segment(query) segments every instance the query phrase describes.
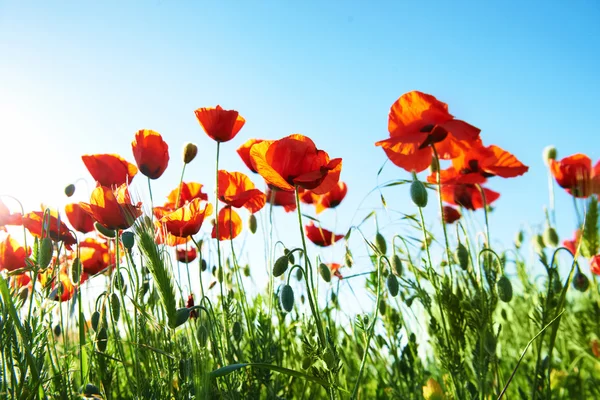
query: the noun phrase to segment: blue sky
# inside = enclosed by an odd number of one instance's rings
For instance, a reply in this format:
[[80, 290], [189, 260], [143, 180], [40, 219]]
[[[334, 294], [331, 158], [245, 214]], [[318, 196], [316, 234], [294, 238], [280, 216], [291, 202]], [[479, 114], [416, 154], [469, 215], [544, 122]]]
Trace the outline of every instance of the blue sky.
[[[63, 186], [80, 177], [90, 179], [80, 159], [81, 154], [115, 152], [133, 161], [130, 143], [139, 128], [158, 130], [171, 146], [171, 164], [163, 178], [152, 185], [157, 202], [178, 184], [181, 145], [188, 140], [199, 144], [199, 157], [187, 170], [186, 179], [207, 184], [209, 194], [213, 188], [215, 144], [201, 130], [192, 112], [198, 107], [219, 105], [240, 111], [248, 122], [237, 137], [223, 146], [222, 168], [246, 171], [234, 150], [250, 137], [279, 138], [295, 132], [307, 135], [332, 156], [344, 158], [342, 179], [348, 182], [349, 194], [337, 213], [324, 214], [325, 227], [345, 232], [361, 200], [376, 184], [376, 174], [386, 157], [373, 143], [387, 137], [388, 108], [401, 94], [414, 89], [430, 93], [449, 104], [451, 114], [481, 128], [484, 143], [501, 145], [531, 167], [528, 175], [510, 180], [491, 179], [489, 187], [503, 193], [491, 218], [492, 232], [497, 241], [508, 244], [519, 227], [543, 222], [543, 207], [547, 202], [547, 177], [540, 153], [547, 144], [557, 145], [559, 157], [585, 151], [594, 161], [600, 158], [600, 140], [597, 127], [600, 60], [600, 5], [595, 1], [428, 2], [305, 1], [197, 2], [82, 2], [0, 1], [0, 193], [16, 195], [30, 210], [42, 202], [55, 207], [64, 204]], [[570, 197], [557, 189], [560, 236], [570, 236], [575, 226]], [[405, 188], [394, 187], [383, 192], [391, 209], [414, 213]], [[278, 231], [293, 244], [299, 244], [297, 235], [288, 234], [294, 215], [278, 215]], [[399, 225], [392, 214], [381, 212], [378, 222], [384, 233], [392, 235]], [[407, 173], [388, 162], [379, 180], [407, 178]], [[354, 223], [374, 207], [381, 207], [378, 192], [367, 198]], [[141, 175], [134, 180], [142, 192], [146, 187]], [[339, 251], [335, 250], [327, 258], [338, 262]], [[434, 208], [429, 206], [431, 224], [435, 224]], [[84, 190], [80, 190], [75, 200], [85, 200]], [[260, 178], [251, 177], [262, 188]]]

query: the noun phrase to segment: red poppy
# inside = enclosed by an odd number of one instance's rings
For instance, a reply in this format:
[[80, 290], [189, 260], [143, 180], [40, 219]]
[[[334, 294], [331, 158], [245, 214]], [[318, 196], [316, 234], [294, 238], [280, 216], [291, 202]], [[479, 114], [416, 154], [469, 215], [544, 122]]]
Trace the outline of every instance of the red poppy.
[[[475, 185], [463, 184], [456, 185], [443, 185], [441, 190], [442, 198], [444, 201], [453, 205], [460, 206], [470, 210], [480, 209], [484, 207], [484, 202], [479, 190]], [[501, 194], [486, 188], [482, 188], [485, 195], [485, 201], [488, 206], [499, 198]]]
[[443, 212], [442, 214], [444, 223], [449, 224], [456, 222], [459, 218], [460, 220], [461, 216], [460, 212], [456, 209], [450, 206], [443, 206]]
[[338, 182], [342, 166], [342, 158], [330, 159], [325, 151], [317, 149], [313, 141], [307, 137], [299, 134], [295, 134], [276, 141], [265, 141], [251, 146], [250, 155], [259, 174], [271, 185], [281, 190], [288, 191], [293, 191], [296, 186], [311, 190], [316, 194], [323, 194], [329, 192]]
[[479, 142], [479, 129], [461, 120], [457, 120], [449, 113], [447, 104], [439, 101], [433, 96], [417, 91], [413, 91], [403, 95], [392, 105], [389, 116], [388, 128], [391, 138], [374, 143], [377, 146], [381, 146], [390, 160], [398, 166], [410, 172], [414, 171], [419, 172], [429, 167], [433, 154], [430, 145], [435, 144], [440, 158], [445, 159], [451, 159], [457, 156], [467, 146]]
[[79, 203], [72, 203], [65, 206], [65, 212], [68, 220], [75, 230], [85, 234], [94, 231], [94, 219], [86, 212], [82, 208]]
[[337, 263], [330, 263], [325, 265], [330, 269], [331, 273], [339, 279], [343, 279], [343, 277], [339, 270], [342, 266], [341, 264]]
[[191, 240], [191, 236], [185, 237], [178, 237], [173, 235], [166, 230], [165, 226], [157, 224], [155, 234], [155, 243], [159, 244], [163, 244], [172, 247], [180, 245], [184, 245]]
[[46, 214], [46, 218], [44, 221], [44, 212], [38, 211], [28, 213], [23, 216], [23, 226], [34, 236], [40, 238], [45, 237], [46, 235], [55, 241], [62, 241], [65, 245], [66, 248], [70, 250], [72, 245], [76, 244], [77, 240], [73, 234], [62, 220], [59, 221], [58, 214], [56, 211], [52, 211]]
[[7, 206], [0, 200], [0, 230], [5, 230], [5, 225], [22, 225], [22, 213], [11, 213]]
[[223, 170], [218, 170], [219, 192], [218, 194], [219, 200], [235, 208], [246, 207], [252, 214], [263, 208], [266, 202], [265, 194], [256, 188], [252, 182], [245, 174], [238, 172], [230, 172]]
[[109, 253], [109, 249], [107, 243], [90, 238], [83, 240], [79, 245], [79, 256], [83, 272], [89, 275], [96, 275], [105, 270], [109, 267], [110, 258]]
[[[190, 294], [188, 297], [186, 304], [186, 308], [190, 308], [194, 307], [194, 298], [193, 294]], [[193, 319], [198, 317], [198, 314], [196, 310], [192, 310], [190, 313], [189, 318]]]
[[271, 203], [275, 206], [283, 206], [286, 212], [292, 212], [296, 210], [296, 204], [295, 193], [281, 190], [268, 188], [266, 196], [267, 202]]
[[128, 162], [118, 155], [114, 154], [97, 154], [93, 155], [83, 155], [82, 159], [88, 170], [94, 179], [102, 186], [110, 187], [115, 186], [120, 186], [126, 183], [130, 183], [138, 171], [136, 166]]
[[128, 229], [138, 217], [142, 215], [141, 204], [133, 205], [131, 199], [127, 186], [124, 184], [119, 187], [114, 189], [103, 186], [96, 187], [91, 194], [90, 203], [79, 203], [83, 210], [92, 216], [98, 222], [106, 228], [114, 230], [121, 229]]
[[30, 287], [31, 285], [31, 278], [29, 274], [27, 273], [22, 273], [20, 274], [11, 276], [12, 280], [11, 281], [11, 286], [14, 288]]
[[70, 300], [73, 296], [75, 292], [75, 288], [72, 282], [67, 269], [66, 266], [60, 269], [58, 279], [60, 283], [56, 284], [56, 278], [52, 284], [53, 290], [50, 295], [50, 300], [62, 302]]
[[160, 226], [164, 226], [165, 230], [176, 237], [186, 238], [198, 233], [206, 216], [212, 215], [212, 205], [209, 203], [205, 203], [201, 209], [201, 200], [197, 198], [160, 219], [155, 223]]
[[197, 251], [195, 247], [188, 247], [187, 249], [184, 247], [179, 247], [175, 249], [176, 253], [176, 258], [178, 262], [186, 263], [186, 264], [191, 262], [195, 260], [197, 256]]
[[[505, 178], [515, 177], [523, 174], [528, 171], [528, 167], [523, 164], [513, 155], [497, 146], [492, 145], [487, 147], [479, 146], [472, 147], [460, 154], [452, 160], [452, 167], [445, 170], [440, 171], [441, 182], [446, 183], [457, 184], [461, 183], [468, 184], [480, 184], [485, 182], [488, 177], [499, 176]], [[431, 183], [437, 183], [437, 174], [433, 173], [426, 179]]]
[[593, 193], [600, 194], [600, 160], [592, 169], [592, 163], [590, 158], [583, 154], [575, 154], [558, 161], [550, 159], [550, 169], [558, 184], [574, 197], [584, 198], [588, 197]]
[[252, 163], [250, 155], [250, 150], [253, 145], [259, 143], [263, 141], [262, 139], [250, 139], [237, 149], [237, 152], [243, 161], [246, 165], [252, 172], [257, 173], [257, 171]]
[[313, 193], [312, 191], [301, 188], [298, 188], [300, 202], [304, 203], [305, 204], [313, 204], [318, 201], [318, 200], [320, 196]]
[[152, 130], [143, 129], [138, 131], [132, 144], [132, 150], [137, 164], [141, 173], [151, 179], [158, 179], [164, 172], [168, 166], [169, 158], [168, 146], [159, 133]]
[[590, 270], [593, 274], [598, 275], [600, 275], [600, 254], [597, 254], [590, 259]]
[[218, 142], [226, 142], [234, 138], [243, 126], [245, 123], [245, 119], [239, 115], [238, 111], [232, 110], [224, 110], [221, 106], [217, 105], [216, 108], [200, 108], [195, 111], [195, 114], [200, 124], [208, 136]]
[[212, 238], [217, 238], [216, 225], [218, 222], [219, 230], [219, 235], [218, 240], [222, 241], [225, 240], [233, 239], [241, 233], [242, 229], [242, 221], [238, 214], [230, 206], [226, 206], [220, 210], [217, 219], [217, 221], [213, 227], [211, 235]]
[[342, 182], [338, 182], [336, 186], [334, 186], [332, 190], [318, 197], [316, 204], [316, 212], [317, 214], [328, 208], [334, 208], [338, 206], [342, 201], [345, 197], [347, 193], [347, 187], [346, 183]]
[[344, 235], [337, 235], [330, 231], [316, 226], [311, 222], [305, 226], [305, 233], [309, 240], [318, 246], [325, 247], [330, 246], [344, 238]]
[[183, 182], [179, 188], [174, 189], [170, 192], [168, 196], [168, 200], [165, 206], [173, 207], [173, 209], [179, 208], [179, 206], [184, 205], [190, 202], [196, 198], [198, 198], [201, 200], [208, 201], [208, 195], [202, 192], [203, 185], [199, 183], [195, 182], [191, 182], [187, 183]]
[[563, 241], [563, 246], [567, 248], [567, 249], [571, 251], [571, 253], [575, 255], [576, 253], [577, 248], [581, 239], [581, 232], [578, 228], [578, 230], [576, 230], [574, 234], [574, 238], [570, 240], [568, 239]]
[[5, 269], [9, 271], [25, 268], [27, 265], [25, 261], [28, 255], [26, 249], [22, 246], [7, 233], [0, 241], [0, 270]]

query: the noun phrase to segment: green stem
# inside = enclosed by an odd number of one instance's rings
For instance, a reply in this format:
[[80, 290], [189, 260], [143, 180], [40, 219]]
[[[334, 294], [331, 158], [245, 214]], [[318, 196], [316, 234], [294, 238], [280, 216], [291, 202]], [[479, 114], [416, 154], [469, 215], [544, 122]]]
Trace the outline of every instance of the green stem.
[[439, 205], [440, 211], [441, 223], [443, 230], [444, 237], [450, 275], [451, 285], [453, 281], [452, 262], [452, 256], [450, 248], [446, 224], [443, 217], [443, 207], [442, 190], [441, 175], [439, 165], [439, 156], [436, 149], [434, 145], [430, 147], [432, 147], [437, 167], [436, 177], [438, 188], [438, 193]]
[[181, 174], [179, 183], [178, 190], [177, 198], [175, 206], [176, 209], [180, 207], [179, 206], [181, 196], [181, 192], [186, 165], [188, 164], [184, 163]]
[[[222, 313], [223, 333], [227, 339], [228, 326], [227, 325], [227, 320], [225, 316], [225, 298], [223, 288], [223, 282], [225, 275], [222, 267], [220, 242], [219, 225], [218, 217], [219, 219], [219, 164], [220, 146], [220, 142], [217, 140], [216, 161], [216, 169], [215, 178], [216, 182], [215, 205], [216, 221], [215, 228], [217, 244], [218, 269], [217, 274], [217, 279], [219, 282], [221, 298]], [[228, 340], [224, 340], [227, 347], [228, 345]]]

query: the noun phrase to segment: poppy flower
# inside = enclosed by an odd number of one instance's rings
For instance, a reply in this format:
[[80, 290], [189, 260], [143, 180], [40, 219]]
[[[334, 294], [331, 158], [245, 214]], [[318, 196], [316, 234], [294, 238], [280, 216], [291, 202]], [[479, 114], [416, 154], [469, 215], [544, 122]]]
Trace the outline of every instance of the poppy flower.
[[[446, 183], [457, 184], [461, 183], [468, 184], [480, 184], [485, 182], [487, 178], [497, 176], [508, 178], [522, 175], [530, 169], [520, 162], [515, 156], [495, 145], [492, 145], [487, 147], [479, 146], [472, 147], [460, 154], [452, 160], [452, 167], [445, 170], [440, 171], [441, 183]], [[426, 179], [431, 183], [437, 183], [437, 174], [433, 173]]]
[[567, 248], [571, 253], [575, 255], [576, 253], [577, 248], [581, 239], [581, 232], [578, 228], [578, 230], [576, 230], [574, 234], [574, 238], [569, 240], [569, 239], [563, 241], [563, 246]]
[[301, 202], [305, 204], [313, 204], [318, 201], [318, 200], [320, 196], [313, 193], [312, 191], [301, 188], [298, 188], [300, 202]]
[[140, 172], [144, 175], [151, 179], [158, 179], [164, 172], [168, 166], [169, 156], [168, 146], [159, 133], [152, 130], [142, 129], [136, 133], [134, 141], [132, 141], [132, 148], [133, 154]]
[[442, 218], [445, 224], [451, 224], [455, 222], [459, 219], [461, 218], [461, 216], [460, 212], [456, 209], [450, 206], [443, 206], [442, 210], [443, 208]]
[[342, 266], [341, 264], [337, 263], [329, 263], [325, 265], [330, 269], [331, 273], [339, 279], [343, 279], [343, 277], [339, 271]]
[[331, 159], [325, 151], [317, 149], [313, 141], [307, 137], [299, 134], [295, 134], [276, 141], [265, 141], [251, 146], [250, 156], [259, 174], [271, 185], [281, 190], [288, 191], [294, 191], [296, 186], [311, 190], [316, 194], [323, 194], [329, 192], [338, 182], [342, 166], [342, 158]]
[[217, 233], [216, 231], [217, 223], [219, 228], [219, 235], [218, 240], [221, 241], [226, 240], [233, 239], [241, 233], [242, 229], [242, 223], [241, 219], [237, 213], [230, 206], [226, 206], [220, 210], [215, 224], [213, 227], [211, 235], [212, 238], [217, 238]]
[[0, 270], [7, 269], [5, 270], [12, 271], [27, 267], [26, 260], [29, 252], [8, 234], [0, 240]]
[[85, 234], [94, 231], [94, 220], [88, 213], [84, 211], [78, 203], [72, 203], [65, 206], [65, 211], [67, 218], [72, 226], [75, 230]]
[[479, 142], [480, 129], [460, 120], [455, 119], [448, 111], [448, 105], [438, 100], [434, 96], [417, 91], [412, 91], [403, 95], [392, 105], [389, 115], [388, 128], [391, 138], [374, 143], [377, 146], [381, 146], [390, 160], [396, 165], [410, 172], [419, 172], [428, 168], [431, 162], [433, 153], [430, 145], [435, 144], [439, 157], [443, 159], [451, 159], [459, 155], [459, 153], [472, 144]]
[[115, 230], [122, 229], [128, 229], [142, 213], [141, 208], [141, 202], [133, 206], [127, 186], [124, 184], [119, 187], [114, 189], [103, 186], [96, 187], [91, 194], [90, 203], [79, 202], [82, 209], [107, 229]]
[[590, 259], [590, 270], [593, 274], [598, 275], [600, 275], [600, 254], [597, 254]]
[[31, 286], [31, 278], [29, 274], [27, 273], [22, 273], [20, 274], [11, 276], [11, 286], [14, 288], [20, 288], [27, 287]]
[[161, 244], [173, 247], [181, 245], [185, 245], [187, 243], [191, 240], [191, 236], [185, 237], [178, 237], [173, 235], [166, 230], [165, 226], [160, 225], [156, 223], [155, 240], [155, 244]]
[[218, 196], [219, 200], [235, 208], [246, 207], [252, 214], [263, 208], [266, 202], [265, 194], [256, 188], [252, 182], [245, 174], [238, 172], [230, 172], [223, 170], [219, 170], [218, 175], [219, 191]]
[[190, 202], [196, 198], [198, 198], [201, 200], [208, 201], [208, 195], [202, 191], [203, 185], [199, 183], [195, 182], [191, 182], [187, 183], [183, 182], [179, 188], [174, 189], [170, 192], [168, 196], [168, 200], [165, 206], [172, 207], [175, 209]]
[[11, 213], [7, 206], [0, 200], [0, 230], [5, 230], [5, 225], [22, 225], [22, 213]]
[[218, 142], [226, 142], [234, 138], [243, 126], [245, 123], [245, 119], [239, 115], [238, 111], [232, 110], [224, 110], [221, 106], [217, 105], [216, 108], [200, 108], [195, 110], [195, 114], [200, 124], [208, 136]]
[[337, 235], [330, 231], [316, 226], [311, 222], [305, 226], [305, 232], [309, 240], [318, 246], [325, 247], [330, 246], [344, 238], [344, 235]]
[[72, 245], [76, 244], [77, 240], [73, 234], [62, 220], [59, 221], [58, 214], [56, 211], [52, 211], [46, 214], [45, 221], [44, 218], [45, 213], [40, 211], [36, 211], [34, 212], [29, 212], [23, 216], [23, 226], [34, 236], [40, 238], [45, 237], [47, 231], [47, 236], [51, 238], [54, 241], [61, 241], [64, 243], [66, 248], [70, 250]]
[[600, 194], [600, 160], [592, 169], [592, 162], [590, 158], [583, 154], [575, 154], [559, 161], [553, 160], [549, 160], [550, 166], [550, 170], [557, 182], [559, 186], [563, 188], [574, 197], [583, 198], [589, 197], [593, 193]]
[[[475, 185], [465, 184], [458, 184], [456, 185], [443, 185], [441, 190], [442, 198], [444, 201], [453, 205], [460, 206], [470, 210], [480, 209], [484, 207], [484, 202], [481, 194], [479, 190]], [[499, 198], [501, 194], [486, 188], [482, 188], [485, 195], [485, 202], [488, 206]]]
[[[193, 294], [190, 294], [188, 297], [186, 304], [186, 308], [189, 308], [187, 309], [194, 307], [194, 298]], [[195, 310], [191, 310], [190, 313], [189, 318], [194, 319], [198, 317], [198, 312]]]
[[83, 272], [89, 275], [96, 275], [108, 268], [110, 260], [109, 249], [107, 243], [90, 238], [83, 240], [79, 245], [79, 256]]
[[185, 205], [166, 215], [157, 221], [156, 224], [160, 226], [164, 226], [165, 230], [174, 236], [184, 238], [194, 235], [198, 233], [206, 216], [210, 216], [212, 213], [212, 205], [209, 203], [204, 204], [201, 209], [201, 200], [197, 198]]
[[252, 163], [250, 155], [250, 150], [253, 145], [259, 143], [263, 141], [262, 139], [250, 139], [237, 149], [237, 152], [245, 164], [252, 172], [257, 173], [257, 171]]
[[186, 264], [191, 262], [195, 260], [197, 256], [197, 251], [195, 247], [188, 247], [187, 249], [184, 247], [179, 247], [175, 249], [176, 253], [176, 258], [178, 262], [186, 263]]
[[296, 201], [294, 192], [284, 191], [281, 190], [268, 188], [266, 195], [267, 202], [271, 203], [275, 206], [283, 206], [286, 212], [292, 212], [296, 210]]
[[342, 201], [345, 197], [347, 193], [347, 187], [346, 183], [342, 182], [338, 182], [336, 186], [334, 186], [332, 190], [318, 197], [315, 205], [317, 214], [328, 208], [334, 208], [338, 206]]
[[92, 155], [83, 155], [82, 159], [88, 170], [94, 179], [102, 186], [110, 187], [115, 186], [120, 186], [126, 183], [130, 183], [138, 171], [136, 166], [123, 159], [123, 158], [116, 154], [96, 154]]
[[59, 273], [58, 280], [58, 284], [53, 280], [52, 286], [54, 290], [50, 294], [49, 299], [54, 301], [58, 301], [62, 302], [70, 300], [73, 296], [75, 292], [75, 287], [72, 282], [66, 267], [62, 267]]

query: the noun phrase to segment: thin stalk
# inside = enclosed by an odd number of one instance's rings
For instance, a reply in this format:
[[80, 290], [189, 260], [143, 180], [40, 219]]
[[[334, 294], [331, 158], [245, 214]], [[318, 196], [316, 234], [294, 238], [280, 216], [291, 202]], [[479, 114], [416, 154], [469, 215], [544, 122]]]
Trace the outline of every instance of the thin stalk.
[[444, 237], [450, 275], [451, 285], [453, 281], [452, 254], [450, 248], [447, 230], [446, 225], [443, 218], [443, 206], [442, 191], [441, 174], [439, 164], [439, 156], [436, 149], [434, 145], [430, 146], [432, 147], [437, 167], [436, 177], [438, 189], [438, 194], [440, 214]]
[[[216, 233], [217, 247], [218, 267], [217, 278], [219, 282], [221, 298], [222, 313], [223, 333], [226, 337], [228, 331], [227, 320], [225, 317], [225, 298], [223, 288], [223, 282], [225, 275], [222, 267], [220, 242], [219, 227], [218, 217], [219, 215], [219, 163], [220, 147], [220, 143], [221, 142], [217, 141], [216, 158], [216, 166], [215, 179], [216, 183], [215, 204], [215, 212], [217, 220], [215, 226]], [[227, 347], [228, 347], [228, 341], [224, 340]], [[221, 277], [218, 276], [220, 271]]]
[[179, 206], [181, 196], [181, 192], [186, 165], [188, 164], [184, 163], [181, 174], [178, 189], [177, 198], [175, 206], [176, 209], [180, 207]]

